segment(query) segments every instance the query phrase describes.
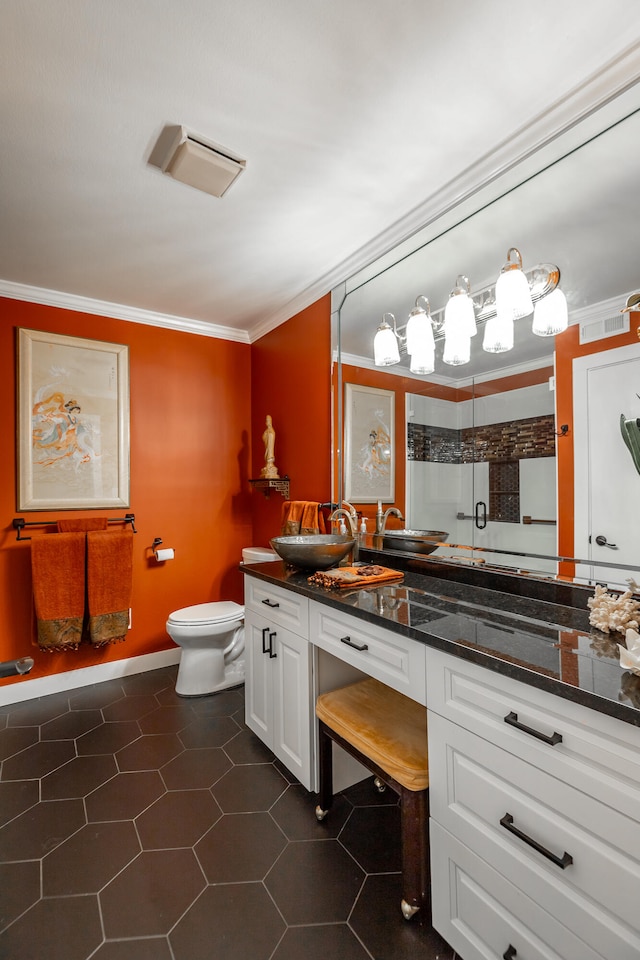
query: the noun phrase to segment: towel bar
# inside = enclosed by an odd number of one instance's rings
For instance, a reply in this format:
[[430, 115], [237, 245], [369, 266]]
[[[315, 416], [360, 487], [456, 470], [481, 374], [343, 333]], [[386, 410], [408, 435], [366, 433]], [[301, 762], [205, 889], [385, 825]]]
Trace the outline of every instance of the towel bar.
[[[23, 529], [27, 526], [38, 526], [55, 525], [58, 521], [27, 521], [23, 518], [13, 518], [13, 526], [17, 531], [16, 541], [26, 541], [31, 539], [31, 537], [21, 535]], [[108, 518], [107, 522], [110, 524], [115, 523], [120, 523], [131, 524], [133, 533], [137, 533], [135, 526], [135, 514], [129, 513], [123, 517], [117, 518]]]

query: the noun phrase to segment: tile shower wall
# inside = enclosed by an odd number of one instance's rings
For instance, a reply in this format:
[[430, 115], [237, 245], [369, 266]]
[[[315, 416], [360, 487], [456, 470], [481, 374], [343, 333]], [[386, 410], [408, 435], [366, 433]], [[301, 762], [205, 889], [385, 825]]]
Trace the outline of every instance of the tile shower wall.
[[491, 424], [477, 427], [465, 427], [458, 430], [430, 424], [408, 423], [407, 460], [457, 464], [489, 461], [510, 461], [533, 458], [555, 456], [555, 419], [552, 413], [544, 416]]
[[[556, 527], [550, 524], [521, 525], [521, 517], [527, 515], [539, 519], [554, 519], [556, 507], [554, 396], [546, 383], [479, 398], [474, 402], [450, 402], [417, 396], [410, 397], [407, 433], [408, 509], [412, 527], [447, 530], [449, 542], [496, 546], [500, 549], [523, 549], [531, 553], [556, 554]], [[474, 503], [480, 500], [487, 504], [489, 515], [500, 522], [490, 522], [484, 531], [477, 530], [470, 519], [459, 519], [458, 514], [472, 515]], [[495, 473], [506, 470], [511, 474], [509, 481]]]

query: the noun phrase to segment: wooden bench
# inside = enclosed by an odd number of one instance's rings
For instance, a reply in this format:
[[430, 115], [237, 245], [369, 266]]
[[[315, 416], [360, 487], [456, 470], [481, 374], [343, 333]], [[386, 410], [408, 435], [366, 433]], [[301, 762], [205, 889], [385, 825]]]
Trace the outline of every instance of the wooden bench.
[[319, 803], [316, 809], [317, 820], [323, 820], [331, 807], [333, 796], [332, 773], [332, 740], [374, 774], [382, 790], [386, 784], [400, 797], [403, 892], [401, 907], [405, 919], [410, 919], [419, 909], [430, 910], [429, 836], [427, 719], [426, 708], [374, 679], [368, 678], [345, 687], [319, 695], [315, 710], [319, 721], [319, 762], [320, 770]]

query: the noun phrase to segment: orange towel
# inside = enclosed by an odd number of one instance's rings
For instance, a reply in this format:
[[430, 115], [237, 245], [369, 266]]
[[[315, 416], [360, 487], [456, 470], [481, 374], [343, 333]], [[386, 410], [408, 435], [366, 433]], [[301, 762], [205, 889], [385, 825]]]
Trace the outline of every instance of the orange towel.
[[132, 577], [133, 534], [131, 530], [110, 532], [98, 531], [87, 532], [87, 586], [89, 625], [89, 638], [92, 645], [98, 647], [124, 640], [127, 634], [131, 601]]
[[281, 532], [283, 536], [324, 534], [326, 530], [324, 516], [319, 503], [314, 501], [285, 501], [282, 508], [281, 521]]
[[327, 587], [331, 589], [358, 588], [373, 585], [378, 585], [403, 579], [404, 573], [378, 565], [369, 565], [367, 566], [348, 566], [317, 572], [308, 578], [308, 582], [317, 585]]
[[37, 640], [41, 649], [51, 652], [77, 649], [81, 641], [85, 602], [85, 533], [62, 533], [33, 537], [31, 547], [31, 556], [34, 599], [37, 622]]
[[91, 518], [77, 519], [75, 518], [61, 519], [57, 521], [57, 525], [58, 531], [63, 533], [72, 532], [85, 532], [97, 530], [106, 530], [108, 525], [108, 521], [106, 517], [93, 517]]

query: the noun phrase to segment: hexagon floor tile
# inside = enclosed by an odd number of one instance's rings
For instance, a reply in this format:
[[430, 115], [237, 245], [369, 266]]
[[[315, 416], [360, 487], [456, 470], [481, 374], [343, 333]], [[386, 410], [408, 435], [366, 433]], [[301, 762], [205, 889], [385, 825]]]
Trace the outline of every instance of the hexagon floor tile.
[[0, 957], [23, 960], [202, 960], [222, 955], [228, 960], [322, 960], [455, 960], [455, 954], [418, 913], [409, 924], [400, 915], [399, 820], [395, 795], [378, 795], [369, 779], [336, 796], [329, 818], [320, 824], [315, 817], [316, 797], [305, 790], [243, 723], [244, 691], [240, 687], [215, 695], [186, 700], [175, 695], [176, 666], [1, 708], [0, 727]]

